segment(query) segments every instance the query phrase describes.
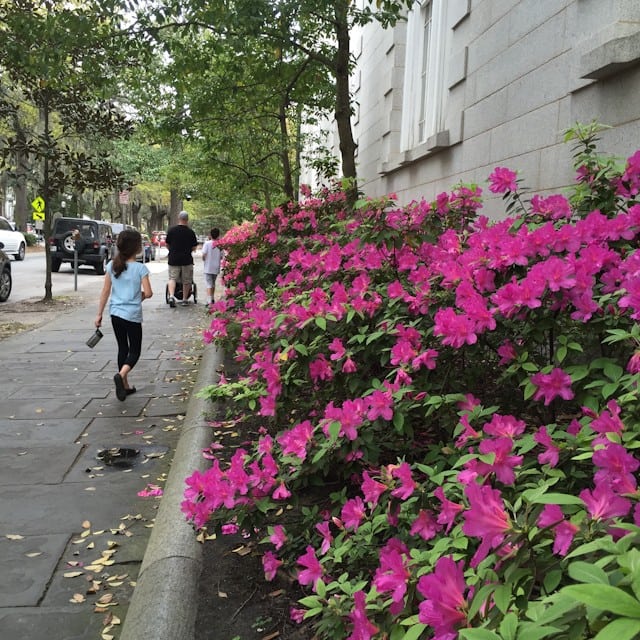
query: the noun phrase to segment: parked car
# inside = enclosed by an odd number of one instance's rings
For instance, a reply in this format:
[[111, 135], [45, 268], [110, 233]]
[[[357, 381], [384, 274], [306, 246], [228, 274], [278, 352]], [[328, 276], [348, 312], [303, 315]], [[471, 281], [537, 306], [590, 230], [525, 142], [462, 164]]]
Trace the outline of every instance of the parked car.
[[11, 262], [9, 256], [1, 248], [5, 245], [0, 241], [0, 302], [4, 302], [8, 299], [12, 289]]
[[140, 262], [146, 262], [156, 259], [156, 247], [152, 243], [148, 235], [146, 234], [142, 234], [143, 251], [136, 256], [136, 260]]
[[24, 260], [26, 252], [26, 241], [24, 236], [20, 231], [16, 230], [9, 220], [3, 217], [0, 217], [0, 240], [3, 244], [5, 253], [13, 255], [16, 261], [20, 261]]
[[86, 219], [60, 217], [55, 219], [50, 240], [52, 271], [58, 272], [63, 262], [74, 264], [74, 248], [77, 252], [79, 265], [88, 265], [93, 267], [98, 275], [104, 275], [107, 262], [111, 256], [113, 241], [113, 232], [111, 226], [105, 222]]
[[151, 235], [151, 241], [154, 246], [159, 247], [164, 247], [166, 239], [166, 233], [163, 231], [153, 231]]

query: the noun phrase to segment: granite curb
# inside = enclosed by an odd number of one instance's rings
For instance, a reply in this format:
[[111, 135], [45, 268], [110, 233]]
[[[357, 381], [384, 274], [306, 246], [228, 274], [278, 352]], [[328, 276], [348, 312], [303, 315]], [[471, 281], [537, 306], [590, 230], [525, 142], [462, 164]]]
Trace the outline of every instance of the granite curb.
[[196, 470], [203, 471], [210, 465], [201, 452], [210, 444], [211, 431], [204, 418], [211, 401], [198, 396], [198, 391], [216, 381], [223, 353], [211, 345], [205, 348], [198, 372], [196, 383], [192, 391], [182, 429], [154, 526], [145, 553], [137, 582], [124, 623], [120, 640], [193, 640], [198, 603], [197, 590], [201, 568], [202, 546], [197, 540], [193, 528], [187, 522], [180, 508], [183, 497], [185, 478]]

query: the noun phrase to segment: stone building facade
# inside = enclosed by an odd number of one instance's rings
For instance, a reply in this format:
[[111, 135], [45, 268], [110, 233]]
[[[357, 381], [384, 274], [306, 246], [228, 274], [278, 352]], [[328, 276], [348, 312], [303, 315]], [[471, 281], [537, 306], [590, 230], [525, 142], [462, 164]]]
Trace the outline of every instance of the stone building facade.
[[[611, 127], [601, 134], [600, 151], [626, 157], [640, 147], [640, 0], [417, 0], [402, 22], [386, 30], [373, 23], [352, 34], [352, 49], [357, 62], [353, 77], [353, 93], [356, 104], [354, 122], [360, 187], [368, 196], [396, 193], [401, 204], [422, 197], [429, 199], [459, 182], [475, 182], [486, 188], [486, 178], [496, 165], [519, 171], [527, 187], [536, 192], [556, 192], [572, 182], [571, 149], [563, 140], [565, 131], [577, 122], [586, 123], [595, 120]], [[487, 214], [500, 216], [500, 201], [494, 198], [486, 202]]]

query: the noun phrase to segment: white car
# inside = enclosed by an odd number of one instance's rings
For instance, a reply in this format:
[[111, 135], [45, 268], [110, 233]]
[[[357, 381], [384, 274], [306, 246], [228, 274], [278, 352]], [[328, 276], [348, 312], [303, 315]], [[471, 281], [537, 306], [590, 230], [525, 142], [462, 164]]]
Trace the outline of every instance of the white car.
[[19, 231], [14, 229], [11, 223], [4, 217], [0, 217], [0, 241], [4, 246], [4, 252], [10, 255], [13, 255], [16, 261], [20, 261], [24, 260], [26, 251], [26, 241], [24, 235]]

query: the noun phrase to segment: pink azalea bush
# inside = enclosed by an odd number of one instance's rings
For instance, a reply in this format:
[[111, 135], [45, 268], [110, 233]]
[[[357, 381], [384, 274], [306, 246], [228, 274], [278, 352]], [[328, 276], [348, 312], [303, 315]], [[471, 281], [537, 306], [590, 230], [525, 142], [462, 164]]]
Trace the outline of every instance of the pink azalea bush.
[[188, 477], [183, 510], [196, 527], [233, 525], [262, 537], [266, 579], [286, 569], [308, 590], [294, 616], [312, 620], [320, 638], [456, 639], [631, 638], [640, 632], [640, 582], [638, 462], [640, 341], [640, 203], [640, 151], [621, 167], [595, 153], [586, 129], [577, 128], [577, 185], [572, 195], [533, 196], [524, 202], [514, 171], [500, 167], [489, 177], [490, 190], [503, 194], [509, 217], [493, 223], [481, 215], [482, 193], [478, 185], [459, 185], [435, 199], [398, 207], [391, 199], [361, 201], [351, 210], [342, 192], [331, 191], [273, 211], [256, 210], [255, 221], [227, 235], [226, 298], [215, 303], [205, 340], [217, 342], [236, 362], [241, 373], [205, 390], [209, 398], [232, 398], [234, 417], [244, 414], [259, 425], [259, 439], [236, 451], [227, 463], [215, 456], [210, 470]]

